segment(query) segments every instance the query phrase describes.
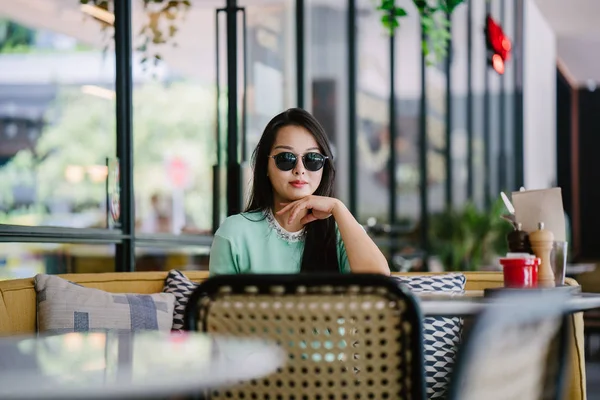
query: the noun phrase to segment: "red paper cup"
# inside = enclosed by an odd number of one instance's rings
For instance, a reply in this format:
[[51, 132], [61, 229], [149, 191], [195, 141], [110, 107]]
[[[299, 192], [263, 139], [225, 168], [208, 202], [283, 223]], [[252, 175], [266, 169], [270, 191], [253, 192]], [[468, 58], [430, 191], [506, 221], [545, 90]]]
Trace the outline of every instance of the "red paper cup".
[[503, 267], [504, 286], [510, 288], [530, 288], [537, 287], [537, 282], [538, 268], [540, 260], [539, 258], [501, 258], [500, 262]]

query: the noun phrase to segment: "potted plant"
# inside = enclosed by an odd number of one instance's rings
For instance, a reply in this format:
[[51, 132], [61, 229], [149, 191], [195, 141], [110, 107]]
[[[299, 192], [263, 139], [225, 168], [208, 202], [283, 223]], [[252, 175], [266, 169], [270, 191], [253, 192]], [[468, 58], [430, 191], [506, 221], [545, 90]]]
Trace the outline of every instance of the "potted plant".
[[505, 254], [508, 250], [506, 235], [513, 229], [512, 225], [500, 216], [505, 212], [503, 202], [499, 200], [494, 203], [489, 211], [479, 210], [473, 203], [468, 203], [461, 210], [449, 209], [431, 216], [430, 223], [429, 237], [431, 245], [432, 253], [438, 256], [446, 271], [472, 271], [480, 269], [484, 266], [493, 264], [495, 257]]

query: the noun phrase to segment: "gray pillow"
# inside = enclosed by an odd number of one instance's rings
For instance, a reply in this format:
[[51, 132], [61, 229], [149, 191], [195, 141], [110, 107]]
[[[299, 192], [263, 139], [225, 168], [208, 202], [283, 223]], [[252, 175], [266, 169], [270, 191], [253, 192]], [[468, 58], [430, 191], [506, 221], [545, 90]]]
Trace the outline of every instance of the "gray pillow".
[[39, 274], [34, 277], [37, 302], [37, 332], [55, 333], [100, 331], [113, 330], [127, 332], [145, 330], [157, 330], [167, 332], [171, 331], [175, 298], [172, 294], [164, 293], [150, 294], [115, 294], [92, 288], [86, 288], [56, 276]]
[[[428, 399], [445, 399], [462, 334], [463, 320], [457, 317], [450, 318], [446, 317], [425, 317], [423, 323], [426, 389]], [[416, 293], [435, 293], [444, 292], [463, 293], [466, 281], [466, 275], [457, 273], [438, 275], [425, 275], [393, 276], [399, 281], [404, 284], [412, 291]]]

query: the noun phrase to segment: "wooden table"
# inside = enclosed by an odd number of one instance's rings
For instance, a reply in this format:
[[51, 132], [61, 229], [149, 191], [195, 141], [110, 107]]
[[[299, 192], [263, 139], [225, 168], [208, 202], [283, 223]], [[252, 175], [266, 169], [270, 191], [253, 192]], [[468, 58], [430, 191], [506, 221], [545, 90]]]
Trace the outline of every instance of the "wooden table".
[[256, 340], [216, 337], [198, 333], [171, 334], [147, 331], [136, 333], [71, 333], [56, 335], [20, 337], [0, 339], [0, 398], [60, 399], [107, 398], [140, 398], [165, 397], [198, 393], [205, 389], [226, 387], [241, 381], [260, 378], [276, 371], [286, 360], [285, 354], [275, 345]]

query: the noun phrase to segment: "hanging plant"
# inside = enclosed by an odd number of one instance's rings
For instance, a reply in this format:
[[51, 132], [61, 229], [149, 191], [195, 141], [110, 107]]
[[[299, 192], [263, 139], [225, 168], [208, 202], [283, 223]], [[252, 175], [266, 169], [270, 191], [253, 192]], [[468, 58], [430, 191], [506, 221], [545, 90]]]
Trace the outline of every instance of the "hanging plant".
[[[464, 0], [412, 0], [419, 13], [421, 26], [423, 35], [422, 44], [422, 50], [429, 64], [442, 61], [448, 55], [448, 46], [451, 38], [450, 29], [450, 22], [447, 16], [451, 14], [458, 5], [464, 2]], [[377, 0], [378, 4], [377, 8], [382, 14], [381, 21], [385, 29], [391, 34], [400, 26], [400, 18], [406, 17], [408, 14], [404, 8], [396, 6], [396, 0]]]
[[147, 23], [143, 25], [138, 35], [143, 42], [135, 49], [144, 55], [141, 61], [142, 65], [150, 60], [154, 60], [155, 65], [162, 59], [158, 52], [151, 52], [150, 50], [153, 46], [158, 45], [165, 44], [171, 41], [173, 46], [177, 47], [177, 43], [173, 40], [178, 30], [176, 23], [181, 19], [183, 19], [186, 12], [191, 6], [190, 1], [186, 0], [165, 1], [163, 0], [143, 0], [147, 18]]
[[[177, 22], [183, 19], [187, 11], [191, 6], [190, 0], [142, 0], [145, 12], [146, 20], [138, 34], [139, 45], [134, 49], [142, 54], [141, 65], [146, 66], [149, 61], [153, 61], [156, 66], [162, 58], [160, 54], [154, 50], [154, 46], [170, 43], [174, 46], [178, 46], [174, 39], [178, 30], [177, 26]], [[79, 0], [80, 4], [87, 4], [92, 5], [106, 12], [113, 13], [112, 6], [113, 1], [103, 0]], [[102, 26], [103, 30], [112, 28], [112, 24], [105, 20], [94, 17]]]

